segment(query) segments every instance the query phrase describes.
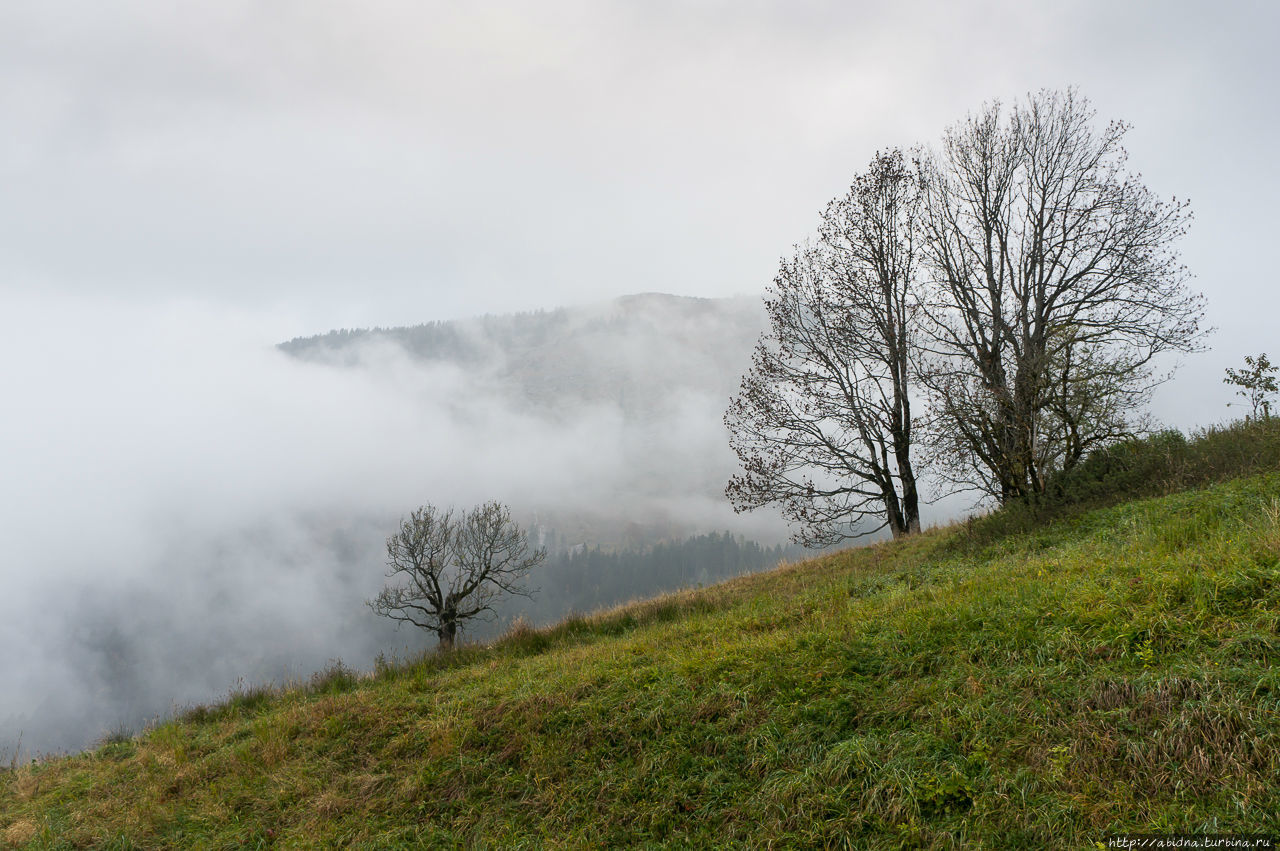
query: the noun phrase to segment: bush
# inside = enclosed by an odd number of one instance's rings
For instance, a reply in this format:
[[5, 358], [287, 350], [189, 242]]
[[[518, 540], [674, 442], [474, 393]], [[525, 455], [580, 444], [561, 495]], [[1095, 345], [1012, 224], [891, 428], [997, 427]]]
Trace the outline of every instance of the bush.
[[339, 659], [333, 661], [323, 670], [312, 674], [307, 691], [312, 694], [339, 694], [349, 691], [357, 684], [359, 677], [357, 672], [346, 665]]
[[1142, 439], [1130, 440], [1092, 453], [1074, 468], [1051, 479], [1044, 500], [1046, 506], [1092, 504], [1180, 490], [1185, 474], [1190, 446], [1182, 431], [1165, 430]]
[[1177, 430], [1165, 430], [1141, 439], [1126, 441], [1093, 453], [1073, 469], [1052, 479], [1042, 503], [1049, 509], [1078, 505], [1093, 506], [1205, 487], [1215, 483], [1280, 469], [1280, 419], [1238, 421], [1224, 426], [1214, 426], [1193, 433], [1189, 439]]
[[1052, 477], [1040, 498], [1025, 502], [1014, 501], [989, 514], [966, 521], [963, 534], [954, 541], [959, 546], [981, 546], [1010, 535], [1029, 532], [1051, 518], [1081, 510], [1108, 506], [1136, 499], [1170, 494], [1247, 476], [1280, 470], [1280, 418], [1238, 421], [1202, 429], [1187, 436], [1177, 430], [1170, 429], [1119, 443], [1092, 453], [1071, 470]]

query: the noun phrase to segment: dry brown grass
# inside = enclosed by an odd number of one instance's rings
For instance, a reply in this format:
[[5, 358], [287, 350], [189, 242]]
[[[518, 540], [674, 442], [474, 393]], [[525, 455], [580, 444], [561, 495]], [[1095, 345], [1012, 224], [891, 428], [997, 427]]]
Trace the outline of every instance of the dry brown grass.
[[1262, 533], [1264, 545], [1273, 553], [1280, 555], [1280, 499], [1273, 499], [1265, 506], [1263, 514], [1264, 520]]
[[4, 836], [6, 844], [10, 847], [16, 848], [30, 841], [39, 831], [39, 827], [31, 820], [18, 820], [5, 829]]

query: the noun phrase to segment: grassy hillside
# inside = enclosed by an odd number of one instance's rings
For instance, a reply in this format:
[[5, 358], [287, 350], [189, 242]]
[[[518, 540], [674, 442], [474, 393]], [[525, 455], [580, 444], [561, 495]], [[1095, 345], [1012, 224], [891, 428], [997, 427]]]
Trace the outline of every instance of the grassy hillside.
[[20, 766], [0, 774], [0, 843], [31, 847], [584, 847], [628, 845], [897, 848], [1081, 848], [1117, 831], [1280, 832], [1280, 472], [1065, 517], [1028, 530], [995, 534], [984, 521], [837, 555], [563, 624], [547, 632], [518, 631], [496, 646], [384, 669], [366, 680], [337, 669], [292, 692], [245, 694], [79, 756]]

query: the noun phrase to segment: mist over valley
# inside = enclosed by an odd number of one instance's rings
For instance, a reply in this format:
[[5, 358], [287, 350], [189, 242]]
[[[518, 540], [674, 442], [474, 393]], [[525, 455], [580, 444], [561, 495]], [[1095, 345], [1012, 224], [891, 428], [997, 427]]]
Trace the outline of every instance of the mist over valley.
[[[32, 368], [4, 376], [6, 395], [24, 415], [3, 423], [12, 461], [3, 489], [6, 541], [0, 743], [5, 753], [79, 749], [117, 728], [136, 730], [147, 721], [254, 683], [304, 678], [335, 660], [366, 670], [378, 654], [405, 656], [431, 647], [430, 636], [378, 619], [364, 603], [383, 584], [385, 538], [404, 514], [421, 503], [464, 506], [495, 498], [507, 502], [549, 558], [532, 579], [535, 597], [510, 599], [492, 624], [476, 623], [465, 639], [485, 638], [522, 613], [536, 622], [774, 564], [785, 553], [786, 526], [768, 511], [735, 516], [722, 493], [734, 463], [720, 419], [765, 321], [757, 298], [701, 299], [645, 294], [587, 306], [394, 328], [331, 332], [273, 345], [270, 319], [184, 304], [130, 311], [80, 300], [19, 303], [19, 330], [4, 343], [8, 359], [26, 358]], [[78, 340], [94, 357], [71, 357], [42, 331], [53, 326]]]

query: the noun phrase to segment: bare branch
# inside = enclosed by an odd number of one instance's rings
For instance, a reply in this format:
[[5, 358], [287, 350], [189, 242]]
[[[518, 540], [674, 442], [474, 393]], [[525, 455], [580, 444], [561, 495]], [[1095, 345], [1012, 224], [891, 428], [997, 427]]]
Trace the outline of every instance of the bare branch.
[[996, 103], [947, 131], [941, 153], [927, 159], [923, 254], [931, 282], [924, 304], [928, 367], [922, 374], [932, 404], [930, 454], [941, 477], [961, 486], [975, 487], [1003, 501], [1037, 495], [1055, 472], [1071, 468], [1088, 450], [1131, 434], [1138, 425], [1137, 412], [1163, 377], [1152, 370], [1153, 359], [1167, 351], [1197, 351], [1202, 337], [1203, 297], [1186, 289], [1187, 273], [1173, 247], [1191, 218], [1186, 202], [1161, 202], [1125, 170], [1125, 154], [1120, 144], [1127, 127], [1118, 121], [1096, 131], [1088, 101], [1071, 91], [1037, 93], [1005, 114]]
[[918, 497], [910, 453], [913, 427], [910, 386], [914, 366], [917, 305], [914, 296], [921, 191], [916, 170], [899, 150], [877, 156], [844, 196], [832, 201], [821, 218], [818, 244], [798, 248], [792, 258], [783, 260], [765, 302], [771, 325], [755, 349], [752, 366], [724, 418], [744, 472], [730, 479], [726, 492], [738, 512], [776, 503], [795, 526], [795, 540], [810, 545], [829, 544], [889, 527], [895, 536], [919, 530]]
[[545, 550], [532, 548], [525, 533], [512, 521], [508, 507], [496, 502], [490, 502], [463, 513], [455, 521], [453, 510], [442, 511], [429, 504], [414, 511], [387, 541], [388, 578], [401, 580], [402, 584], [386, 586], [368, 605], [378, 614], [436, 632], [443, 649], [451, 648], [464, 621], [492, 612], [492, 601], [503, 593], [530, 595], [524, 584], [529, 572], [545, 558]]

